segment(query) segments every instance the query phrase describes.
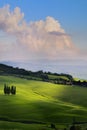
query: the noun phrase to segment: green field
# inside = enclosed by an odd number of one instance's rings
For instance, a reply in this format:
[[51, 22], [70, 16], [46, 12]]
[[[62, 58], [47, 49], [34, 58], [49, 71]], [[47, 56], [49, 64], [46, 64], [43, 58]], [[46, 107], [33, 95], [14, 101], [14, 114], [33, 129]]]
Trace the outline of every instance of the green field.
[[70, 79], [66, 76], [59, 76], [48, 74], [49, 79], [60, 79], [60, 78], [65, 80], [69, 80]]
[[[0, 76], [0, 119], [3, 119], [1, 120], [0, 121], [0, 130], [3, 129], [21, 129], [28, 130], [26, 129], [33, 130], [42, 130], [42, 129], [46, 130], [50, 130], [50, 128], [48, 127], [50, 123], [54, 123], [58, 126], [62, 124], [71, 124], [74, 116], [76, 119], [76, 121], [87, 121], [87, 88], [75, 87], [77, 86], [58, 85], [46, 82], [30, 80], [23, 79], [15, 77], [9, 76]], [[4, 95], [3, 91], [4, 85], [5, 83], [11, 86], [11, 85], [15, 85], [17, 89], [17, 91], [16, 95]], [[22, 123], [20, 122], [23, 121], [30, 121], [30, 124]], [[4, 119], [8, 119], [8, 122], [6, 121], [4, 121]], [[14, 124], [15, 121], [20, 121], [15, 123]], [[32, 124], [31, 122], [37, 122]], [[14, 122], [10, 122], [9, 120], [13, 121]]]

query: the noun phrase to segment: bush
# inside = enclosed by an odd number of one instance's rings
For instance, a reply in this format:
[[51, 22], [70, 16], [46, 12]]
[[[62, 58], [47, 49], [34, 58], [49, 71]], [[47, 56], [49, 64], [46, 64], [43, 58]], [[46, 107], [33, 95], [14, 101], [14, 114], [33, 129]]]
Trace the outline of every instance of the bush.
[[56, 128], [55, 125], [56, 124], [51, 123], [51, 128], [54, 128], [52, 129]]

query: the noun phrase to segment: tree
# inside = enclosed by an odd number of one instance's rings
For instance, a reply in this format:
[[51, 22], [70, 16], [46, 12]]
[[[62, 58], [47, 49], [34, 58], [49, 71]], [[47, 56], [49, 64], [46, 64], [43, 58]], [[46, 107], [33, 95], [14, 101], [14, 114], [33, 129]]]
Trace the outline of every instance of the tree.
[[6, 92], [9, 96], [10, 92], [10, 87], [8, 86], [6, 86]]
[[6, 85], [5, 83], [4, 86], [4, 94], [9, 94], [7, 95], [11, 94], [15, 95], [16, 93], [16, 87], [15, 86], [11, 86], [11, 87]]
[[15, 95], [16, 93], [16, 88], [17, 87], [13, 86], [11, 88], [11, 94]]
[[4, 94], [8, 94], [9, 96], [10, 92], [10, 87], [5, 84], [4, 85]]
[[4, 84], [4, 94], [7, 94], [6, 89], [6, 84]]

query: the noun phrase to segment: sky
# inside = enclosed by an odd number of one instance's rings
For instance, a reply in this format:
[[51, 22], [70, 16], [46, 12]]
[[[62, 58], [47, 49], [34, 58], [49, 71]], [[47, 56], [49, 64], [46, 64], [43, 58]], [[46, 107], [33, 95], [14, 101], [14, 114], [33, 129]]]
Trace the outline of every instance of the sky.
[[18, 61], [41, 60], [45, 60], [43, 59], [52, 60], [56, 60], [61, 59], [65, 61], [68, 59], [77, 60], [75, 59], [87, 60], [87, 29], [87, 0], [0, 0], [0, 61]]

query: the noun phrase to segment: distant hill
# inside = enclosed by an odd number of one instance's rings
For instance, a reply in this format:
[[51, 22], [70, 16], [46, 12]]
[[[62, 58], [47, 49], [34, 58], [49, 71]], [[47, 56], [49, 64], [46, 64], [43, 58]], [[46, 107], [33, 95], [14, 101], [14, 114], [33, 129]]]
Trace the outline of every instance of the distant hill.
[[58, 79], [61, 80], [65, 80], [63, 81], [68, 80], [72, 80], [73, 78], [71, 75], [67, 74], [63, 74], [62, 72], [62, 74], [47, 72], [43, 72], [42, 70], [35, 72], [30, 71], [20, 68], [17, 67], [15, 68], [11, 66], [3, 64], [0, 64], [0, 74], [3, 75], [11, 75], [20, 76], [22, 78], [32, 79], [48, 81], [51, 80], [49, 81], [54, 81]]
[[26, 69], [19, 69], [18, 67], [14, 68], [14, 67], [3, 64], [0, 64], [0, 74], [12, 74], [25, 75], [29, 75], [30, 73], [31, 72], [24, 70]]

